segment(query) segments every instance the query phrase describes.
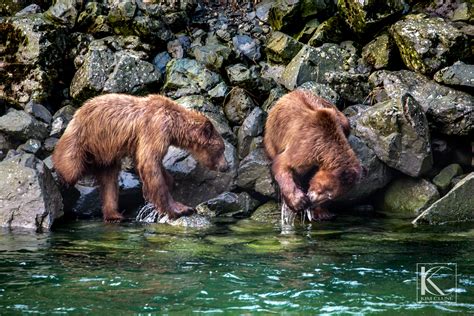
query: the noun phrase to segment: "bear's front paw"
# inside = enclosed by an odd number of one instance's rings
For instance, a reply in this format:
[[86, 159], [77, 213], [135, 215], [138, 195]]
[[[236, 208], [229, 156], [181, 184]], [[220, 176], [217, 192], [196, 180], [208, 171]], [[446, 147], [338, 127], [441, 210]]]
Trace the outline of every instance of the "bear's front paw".
[[187, 216], [191, 215], [196, 212], [193, 208], [183, 204], [179, 202], [174, 202], [171, 207], [167, 212], [170, 219], [176, 219], [182, 216]]
[[288, 205], [293, 211], [298, 212], [302, 211], [305, 209], [309, 206], [310, 202], [308, 198], [305, 193], [304, 193], [300, 190], [295, 190], [291, 195], [287, 197], [286, 201]]

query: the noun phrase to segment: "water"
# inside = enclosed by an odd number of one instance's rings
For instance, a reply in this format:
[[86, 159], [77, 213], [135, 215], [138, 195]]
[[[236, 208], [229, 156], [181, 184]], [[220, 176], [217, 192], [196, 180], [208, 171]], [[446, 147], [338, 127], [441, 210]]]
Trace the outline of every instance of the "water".
[[[464, 225], [412, 228], [406, 221], [342, 216], [333, 222], [300, 226], [293, 234], [281, 235], [279, 228], [246, 220], [238, 222], [220, 222], [212, 229], [203, 231], [185, 230], [164, 225], [114, 224], [86, 221], [75, 222], [58, 228], [53, 233], [43, 234], [0, 232], [0, 315], [32, 312], [48, 314], [54, 313], [89, 314], [157, 313], [188, 314], [193, 312], [238, 314], [269, 313], [347, 314], [354, 313], [425, 314], [443, 314], [450, 311], [466, 314], [474, 313], [474, 225]], [[416, 304], [416, 262], [450, 262], [457, 263], [458, 275], [457, 304]]]

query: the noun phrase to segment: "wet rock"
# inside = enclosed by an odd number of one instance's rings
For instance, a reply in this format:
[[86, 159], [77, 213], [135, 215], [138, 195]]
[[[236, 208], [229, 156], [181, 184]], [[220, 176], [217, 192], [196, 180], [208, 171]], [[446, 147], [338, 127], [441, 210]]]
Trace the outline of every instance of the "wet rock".
[[417, 217], [413, 222], [413, 224], [417, 224], [425, 222], [432, 224], [439, 224], [453, 222], [474, 221], [474, 172], [471, 172], [454, 186], [446, 195], [437, 201]]
[[390, 98], [396, 99], [407, 93], [411, 94], [422, 107], [424, 111], [432, 129], [444, 134], [453, 135], [468, 135], [474, 128], [474, 97], [466, 93], [455, 90], [438, 84], [419, 74], [409, 71], [403, 70], [398, 72], [381, 71], [375, 72], [368, 78], [372, 85], [376, 87], [383, 87], [383, 89]]
[[207, 69], [204, 65], [192, 59], [182, 58], [184, 59], [172, 59], [167, 65], [166, 74], [166, 78], [163, 89], [168, 95], [172, 95], [178, 97], [186, 95], [199, 94], [208, 91], [214, 87], [220, 82], [222, 81], [220, 75]]
[[228, 100], [224, 106], [224, 112], [228, 120], [238, 125], [242, 124], [245, 119], [252, 109], [256, 106], [254, 102], [251, 97], [247, 94], [245, 90], [241, 88], [233, 88], [228, 96]]
[[412, 177], [416, 177], [428, 171], [431, 167], [433, 163], [432, 153], [430, 143], [430, 136], [427, 120], [420, 105], [411, 95], [406, 94], [395, 100], [391, 100], [377, 104], [369, 108], [357, 118], [354, 130], [354, 134], [362, 138], [372, 150], [376, 153], [377, 157], [389, 166], [402, 172]]
[[469, 88], [474, 90], [474, 65], [466, 64], [460, 61], [458, 61], [451, 66], [444, 68], [440, 70], [434, 75], [434, 79], [438, 82], [444, 84], [453, 86], [457, 86], [460, 88]]
[[433, 183], [437, 186], [440, 191], [440, 192], [445, 193], [450, 187], [454, 178], [463, 174], [463, 172], [462, 167], [458, 164], [451, 164], [442, 169], [433, 179]]
[[354, 32], [360, 35], [367, 33], [371, 33], [376, 32], [385, 21], [400, 14], [408, 9], [406, 1], [402, 0], [388, 1], [385, 2], [375, 1], [342, 0], [337, 2], [338, 7], [338, 11], [342, 16], [342, 17]]
[[391, 37], [387, 34], [382, 34], [374, 39], [363, 48], [362, 53], [362, 57], [366, 63], [372, 66], [376, 70], [385, 68], [385, 69], [389, 68], [393, 63], [395, 56], [394, 44]]
[[264, 223], [277, 224], [281, 223], [281, 208], [279, 204], [274, 201], [270, 201], [258, 207], [252, 214], [250, 218], [253, 220]]
[[33, 139], [28, 139], [24, 144], [20, 145], [17, 149], [17, 151], [20, 151], [33, 154], [33, 155], [37, 153], [41, 148], [41, 143], [39, 140]]
[[48, 231], [55, 220], [63, 215], [62, 209], [63, 207], [61, 195], [48, 168], [43, 163], [30, 154], [22, 154], [11, 159], [0, 162], [0, 174], [5, 175], [0, 178], [0, 226], [11, 228], [22, 228], [33, 229], [37, 231]]
[[174, 181], [173, 197], [177, 200], [188, 205], [194, 206], [200, 203], [210, 199], [218, 195], [223, 192], [232, 190], [234, 186], [234, 181], [236, 174], [238, 163], [237, 155], [235, 147], [229, 143], [225, 141], [225, 157], [230, 166], [230, 171], [223, 173], [215, 171], [211, 171], [198, 163], [188, 152], [178, 148], [170, 147], [166, 155], [163, 160], [164, 167], [172, 174]]
[[224, 45], [218, 44], [209, 44], [204, 46], [198, 46], [193, 49], [193, 52], [196, 60], [204, 64], [209, 68], [218, 71], [222, 68], [223, 65], [227, 63], [231, 54], [231, 49]]
[[168, 52], [161, 52], [155, 56], [153, 60], [153, 64], [160, 72], [163, 77], [165, 75], [166, 67], [167, 63], [172, 59]]
[[63, 133], [70, 121], [71, 121], [76, 110], [77, 109], [70, 105], [66, 105], [60, 109], [54, 114], [51, 129], [50, 136], [55, 136], [60, 137]]
[[381, 206], [382, 211], [391, 217], [402, 218], [414, 218], [436, 201], [440, 196], [435, 185], [424, 179], [402, 178], [394, 181], [387, 187], [383, 197], [383, 202]]
[[329, 86], [327, 84], [323, 84], [311, 81], [309, 81], [301, 85], [298, 89], [301, 89], [310, 91], [314, 94], [323, 98], [327, 100], [333, 104], [339, 107], [343, 107], [343, 103], [341, 98], [338, 93]]
[[440, 18], [429, 18], [423, 15], [410, 15], [391, 26], [390, 30], [398, 47], [403, 61], [408, 68], [414, 71], [426, 74], [432, 74], [438, 70], [465, 56], [468, 50], [468, 43], [467, 39], [462, 32], [449, 23]]
[[72, 30], [76, 22], [78, 15], [78, 9], [80, 9], [81, 1], [73, 0], [56, 0], [52, 6], [45, 12], [45, 16], [50, 19], [54, 22], [65, 26]]
[[46, 138], [48, 134], [48, 126], [44, 123], [37, 120], [29, 114], [25, 112], [12, 109], [5, 115], [0, 117], [0, 131], [16, 139], [25, 141], [31, 138], [42, 140]]
[[251, 37], [247, 35], [236, 35], [232, 40], [234, 49], [238, 56], [244, 56], [248, 58], [253, 61], [257, 61], [261, 58], [260, 47], [256, 40]]
[[29, 101], [25, 106], [24, 111], [32, 115], [37, 119], [38, 119], [47, 124], [50, 124], [52, 120], [52, 116], [48, 109], [46, 109], [43, 105]]
[[225, 216], [234, 216], [241, 217], [248, 216], [259, 204], [259, 202], [251, 197], [248, 193], [244, 192], [238, 194], [231, 192], [224, 192], [218, 196], [200, 204], [196, 208], [198, 214], [210, 217]]
[[184, 216], [177, 219], [173, 220], [166, 219], [167, 216], [159, 221], [159, 223], [164, 223], [168, 224], [172, 226], [176, 226], [180, 227], [198, 229], [205, 229], [211, 227], [212, 225], [211, 221], [210, 221], [209, 217], [200, 215], [198, 214], [194, 214], [190, 216]]
[[269, 60], [273, 61], [277, 63], [282, 63], [290, 61], [301, 49], [304, 45], [291, 37], [281, 32], [276, 31], [272, 33], [267, 41], [266, 46], [266, 54]]
[[265, 112], [261, 109], [259, 107], [255, 107], [249, 115], [244, 121], [239, 129], [237, 137], [238, 141], [238, 155], [240, 159], [241, 159], [248, 155], [250, 150], [250, 147], [254, 138], [262, 134], [263, 133], [265, 118]]
[[254, 191], [268, 197], [276, 198], [276, 193], [275, 186], [271, 174], [271, 162], [267, 157], [263, 149], [259, 148], [253, 151], [240, 162], [237, 179], [237, 186], [244, 189]]
[[315, 47], [317, 47], [325, 43], [339, 43], [350, 36], [350, 31], [344, 21], [339, 15], [335, 15], [320, 24], [315, 31], [311, 37], [308, 41], [308, 45]]

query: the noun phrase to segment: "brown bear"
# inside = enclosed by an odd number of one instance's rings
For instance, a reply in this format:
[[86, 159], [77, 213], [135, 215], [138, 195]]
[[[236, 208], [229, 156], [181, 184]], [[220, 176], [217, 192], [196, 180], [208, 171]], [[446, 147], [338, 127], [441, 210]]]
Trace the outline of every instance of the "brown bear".
[[[362, 169], [360, 162], [348, 142], [347, 137], [350, 132], [350, 124], [347, 118], [331, 103], [305, 90], [296, 90], [283, 96], [270, 111], [266, 124], [264, 143], [267, 154], [272, 160], [272, 171], [287, 205], [294, 211], [301, 211], [311, 206], [311, 202], [317, 209], [323, 203], [341, 195], [357, 182], [361, 175]], [[309, 182], [309, 189], [306, 195], [299, 179], [316, 167], [319, 169]]]
[[224, 141], [207, 117], [196, 111], [186, 109], [170, 99], [160, 95], [151, 95], [140, 97], [122, 94], [106, 94], [88, 100], [75, 114], [56, 146], [53, 156], [54, 168], [67, 184], [74, 185], [83, 175], [92, 174], [97, 180], [101, 190], [103, 218], [108, 222], [120, 221], [124, 218], [118, 211], [118, 177], [122, 157], [129, 156], [133, 158], [140, 177], [143, 183], [143, 192], [145, 199], [153, 203], [158, 211], [172, 218], [190, 214], [195, 210], [174, 200], [169, 192], [172, 185], [172, 178], [162, 166], [162, 160], [170, 145], [186, 149], [200, 162], [210, 169], [224, 171], [228, 168], [224, 155]]

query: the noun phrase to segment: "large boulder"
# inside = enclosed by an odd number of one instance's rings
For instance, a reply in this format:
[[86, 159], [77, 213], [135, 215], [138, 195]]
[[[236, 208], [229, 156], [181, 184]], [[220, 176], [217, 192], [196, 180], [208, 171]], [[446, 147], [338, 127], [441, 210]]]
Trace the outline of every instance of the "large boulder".
[[432, 129], [445, 134], [452, 135], [469, 135], [474, 129], [474, 97], [466, 93], [455, 90], [438, 84], [422, 75], [406, 70], [400, 71], [377, 71], [370, 76], [369, 80], [376, 89], [382, 87], [389, 98], [396, 99], [400, 98], [403, 94], [408, 93], [412, 95], [421, 106], [424, 111]]
[[0, 226], [10, 228], [20, 228], [33, 229], [37, 231], [48, 231], [51, 227], [56, 219], [63, 215], [62, 209], [63, 207], [61, 195], [57, 186], [49, 170], [43, 163], [30, 154], [23, 154], [4, 161], [0, 162], [0, 192]]
[[420, 105], [411, 95], [405, 94], [399, 98], [383, 102], [370, 107], [357, 118], [354, 133], [365, 141], [370, 148], [374, 150], [378, 158], [384, 162], [389, 166], [411, 176], [416, 177], [428, 171], [432, 166], [433, 160], [430, 142], [430, 135], [427, 120]]
[[438, 82], [447, 85], [449, 85], [461, 88], [467, 88], [474, 89], [474, 65], [464, 63], [459, 60], [452, 65], [448, 67], [444, 68], [440, 70], [434, 75], [434, 79]]
[[246, 190], [254, 191], [268, 197], [276, 198], [276, 187], [271, 174], [271, 162], [266, 155], [262, 147], [254, 150], [241, 161], [239, 166], [237, 180], [237, 186]]
[[44, 123], [39, 121], [29, 114], [23, 111], [11, 109], [6, 115], [0, 117], [0, 131], [16, 139], [25, 141], [31, 138], [42, 140], [48, 136], [48, 125]]
[[395, 23], [390, 29], [400, 52], [403, 61], [408, 68], [414, 71], [426, 74], [432, 74], [438, 70], [465, 56], [468, 51], [468, 42], [466, 36], [454, 26], [446, 22], [441, 18], [427, 17], [423, 15], [410, 15]]
[[415, 224], [426, 222], [433, 224], [440, 224], [454, 222], [474, 221], [474, 172], [471, 172], [460, 181], [443, 197], [437, 201], [417, 217], [413, 222]]

